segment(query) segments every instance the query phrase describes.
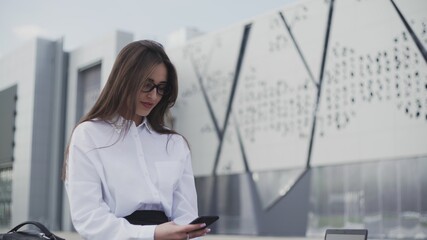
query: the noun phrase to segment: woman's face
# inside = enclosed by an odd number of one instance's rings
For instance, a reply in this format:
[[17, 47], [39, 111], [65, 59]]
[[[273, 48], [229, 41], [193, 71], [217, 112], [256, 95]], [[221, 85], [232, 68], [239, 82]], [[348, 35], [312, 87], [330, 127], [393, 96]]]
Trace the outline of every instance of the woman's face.
[[136, 101], [136, 112], [134, 121], [138, 124], [142, 122], [142, 117], [148, 116], [151, 111], [160, 101], [162, 97], [163, 90], [167, 89], [167, 68], [163, 62], [155, 67], [153, 71], [149, 77], [148, 77], [147, 81], [139, 92]]

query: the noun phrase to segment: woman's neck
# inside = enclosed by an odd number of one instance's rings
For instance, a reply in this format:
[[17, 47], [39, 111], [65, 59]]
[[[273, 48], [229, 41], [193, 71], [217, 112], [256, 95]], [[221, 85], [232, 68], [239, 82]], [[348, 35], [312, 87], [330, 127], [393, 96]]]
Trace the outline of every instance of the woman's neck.
[[136, 115], [135, 115], [132, 120], [133, 120], [136, 126], [140, 125], [144, 120], [144, 117]]

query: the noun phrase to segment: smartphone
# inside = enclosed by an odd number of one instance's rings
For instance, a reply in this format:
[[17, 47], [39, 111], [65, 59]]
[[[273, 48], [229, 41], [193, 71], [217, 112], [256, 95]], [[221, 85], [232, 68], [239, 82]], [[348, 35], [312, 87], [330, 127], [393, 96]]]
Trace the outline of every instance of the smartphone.
[[210, 225], [219, 219], [219, 216], [201, 216], [195, 219], [191, 222], [188, 224], [198, 224], [205, 223], [206, 225], [206, 226], [200, 229], [197, 230], [199, 230], [203, 229]]

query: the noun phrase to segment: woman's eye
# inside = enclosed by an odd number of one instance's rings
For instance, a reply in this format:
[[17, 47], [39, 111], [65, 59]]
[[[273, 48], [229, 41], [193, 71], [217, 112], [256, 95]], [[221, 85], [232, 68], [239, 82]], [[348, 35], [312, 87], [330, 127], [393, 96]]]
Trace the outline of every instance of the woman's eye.
[[153, 87], [153, 84], [148, 82], [149, 83], [145, 83], [143, 86], [144, 89], [149, 89]]

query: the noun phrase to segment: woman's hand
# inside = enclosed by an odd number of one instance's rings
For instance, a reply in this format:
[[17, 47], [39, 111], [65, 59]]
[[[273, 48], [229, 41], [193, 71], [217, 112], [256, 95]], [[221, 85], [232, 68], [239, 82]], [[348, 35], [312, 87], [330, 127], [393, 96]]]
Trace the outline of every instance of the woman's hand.
[[199, 230], [201, 228], [205, 227], [205, 224], [196, 224], [182, 225], [178, 225], [173, 222], [169, 222], [162, 224], [158, 225], [155, 229], [154, 238], [156, 240], [179, 240], [190, 239], [206, 235], [206, 234], [211, 230], [207, 228]]

